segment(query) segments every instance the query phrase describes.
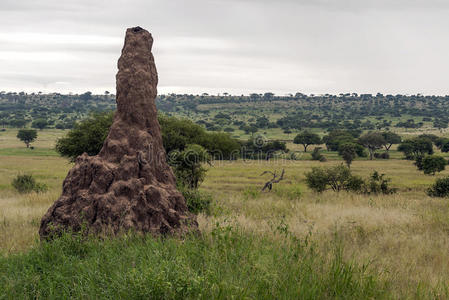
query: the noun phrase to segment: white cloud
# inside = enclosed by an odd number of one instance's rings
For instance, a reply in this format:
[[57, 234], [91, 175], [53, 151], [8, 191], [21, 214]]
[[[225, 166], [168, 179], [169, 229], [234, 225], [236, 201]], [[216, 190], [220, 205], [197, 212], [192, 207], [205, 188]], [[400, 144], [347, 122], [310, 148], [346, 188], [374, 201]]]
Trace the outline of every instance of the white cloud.
[[159, 90], [165, 92], [217, 93], [222, 92], [242, 93], [274, 91], [280, 94], [298, 91], [313, 93], [365, 92], [447, 94], [449, 84], [446, 74], [449, 64], [448, 17], [449, 2], [436, 0], [201, 0], [152, 0], [148, 1], [130, 0], [68, 1], [46, 0], [1, 0], [0, 7], [0, 88], [4, 90], [54, 90], [62, 92], [103, 91], [107, 89], [112, 91], [115, 84], [116, 62], [119, 56], [126, 27], [140, 25], [152, 32], [155, 40], [153, 48], [160, 77]]

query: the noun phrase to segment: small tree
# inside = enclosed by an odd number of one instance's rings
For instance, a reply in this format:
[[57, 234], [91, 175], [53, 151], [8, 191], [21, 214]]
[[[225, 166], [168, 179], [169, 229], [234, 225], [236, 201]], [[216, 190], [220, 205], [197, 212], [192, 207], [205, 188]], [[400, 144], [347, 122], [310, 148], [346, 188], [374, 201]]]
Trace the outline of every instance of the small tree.
[[353, 143], [344, 143], [339, 146], [339, 155], [341, 155], [349, 169], [352, 162], [357, 156], [357, 145]]
[[304, 147], [304, 152], [307, 152], [307, 148], [309, 145], [320, 144], [321, 144], [321, 138], [317, 134], [306, 131], [304, 131], [300, 133], [295, 137], [293, 142], [296, 144], [302, 144]]
[[17, 138], [22, 141], [26, 144], [27, 148], [29, 148], [31, 142], [32, 143], [37, 137], [37, 131], [32, 129], [22, 129], [18, 131]]
[[202, 165], [205, 163], [209, 163], [210, 165], [211, 160], [210, 156], [206, 150], [202, 146], [194, 144], [190, 144], [183, 151], [174, 156], [170, 162], [170, 164], [174, 169], [175, 174], [177, 178], [178, 183], [192, 189], [196, 189], [203, 180], [207, 171]]
[[406, 159], [415, 159], [420, 156], [423, 156], [427, 154], [433, 154], [433, 145], [432, 141], [428, 138], [423, 138], [418, 137], [410, 139], [404, 141], [399, 145], [398, 150], [402, 152], [403, 152], [406, 157]]
[[387, 132], [383, 132], [382, 135], [385, 141], [385, 143], [383, 146], [385, 147], [386, 151], [390, 151], [389, 150], [393, 144], [397, 144], [401, 143], [401, 136], [395, 133], [390, 131], [385, 131]]
[[447, 163], [447, 162], [443, 157], [435, 155], [431, 155], [424, 157], [422, 160], [422, 169], [424, 172], [424, 174], [430, 174], [435, 175], [436, 172], [440, 172], [444, 170]]
[[381, 133], [377, 132], [368, 132], [359, 138], [359, 140], [360, 144], [361, 144], [368, 149], [370, 156], [370, 160], [372, 160], [374, 155], [374, 151], [381, 148], [382, 146], [386, 144], [386, 142], [384, 138]]
[[75, 128], [68, 132], [66, 136], [58, 139], [55, 147], [57, 152], [62, 156], [67, 157], [73, 162], [77, 157], [85, 152], [90, 156], [98, 154], [101, 149], [109, 131], [109, 129], [113, 121], [114, 112], [104, 112], [93, 114], [87, 119], [78, 124], [75, 125]]
[[37, 128], [41, 130], [48, 126], [48, 123], [46, 119], [40, 118], [41, 119], [36, 119], [36, 120], [32, 122], [31, 127], [33, 128]]

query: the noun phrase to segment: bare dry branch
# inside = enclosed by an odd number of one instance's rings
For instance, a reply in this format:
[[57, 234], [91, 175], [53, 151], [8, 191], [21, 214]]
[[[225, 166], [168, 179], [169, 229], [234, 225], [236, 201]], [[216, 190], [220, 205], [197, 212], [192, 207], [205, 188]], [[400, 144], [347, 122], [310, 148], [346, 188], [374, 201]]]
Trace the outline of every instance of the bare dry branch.
[[264, 171], [260, 176], [264, 175], [265, 174], [272, 174], [273, 176], [273, 178], [267, 182], [265, 184], [261, 191], [263, 191], [267, 189], [267, 187], [270, 192], [272, 189], [272, 187], [274, 183], [278, 183], [282, 180], [284, 179], [285, 169], [283, 169], [281, 174], [278, 178], [278, 174], [277, 176], [276, 171], [274, 172], [268, 171]]

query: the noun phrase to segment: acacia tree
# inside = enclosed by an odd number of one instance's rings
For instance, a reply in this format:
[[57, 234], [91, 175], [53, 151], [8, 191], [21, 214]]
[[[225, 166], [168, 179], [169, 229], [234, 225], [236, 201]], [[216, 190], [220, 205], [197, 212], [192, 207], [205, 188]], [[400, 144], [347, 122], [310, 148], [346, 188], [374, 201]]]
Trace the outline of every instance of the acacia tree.
[[384, 138], [381, 133], [377, 132], [368, 132], [359, 138], [359, 143], [361, 144], [368, 149], [370, 156], [370, 160], [373, 160], [373, 158], [375, 150], [382, 148], [382, 146], [386, 144], [386, 142]]
[[31, 142], [32, 143], [37, 137], [37, 131], [32, 129], [22, 129], [18, 131], [17, 138], [22, 141], [26, 144], [27, 148], [29, 148]]
[[386, 151], [390, 151], [389, 150], [393, 144], [397, 144], [401, 143], [401, 136], [393, 132], [389, 131], [386, 131], [382, 133], [383, 138], [384, 138], [386, 143], [383, 146], [385, 147]]
[[339, 146], [339, 155], [341, 155], [344, 160], [349, 168], [353, 160], [356, 158], [357, 154], [357, 145], [353, 143], [344, 143]]
[[317, 144], [321, 144], [321, 138], [317, 134], [309, 132], [310, 131], [304, 131], [300, 133], [295, 137], [293, 142], [296, 144], [302, 144], [304, 147], [304, 152], [307, 152], [307, 147], [310, 145]]

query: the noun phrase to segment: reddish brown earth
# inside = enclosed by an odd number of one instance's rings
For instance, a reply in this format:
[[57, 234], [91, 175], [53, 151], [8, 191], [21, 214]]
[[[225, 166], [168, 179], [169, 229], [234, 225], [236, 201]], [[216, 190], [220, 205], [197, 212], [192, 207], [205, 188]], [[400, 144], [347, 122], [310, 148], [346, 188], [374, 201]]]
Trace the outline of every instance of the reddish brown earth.
[[157, 92], [158, 75], [151, 50], [153, 42], [151, 33], [139, 27], [127, 29], [124, 46], [118, 62], [118, 72], [116, 76], [117, 92], [117, 111], [108, 135], [99, 154], [95, 156], [89, 156], [85, 153], [77, 158], [74, 166], [69, 172], [63, 183], [63, 191], [61, 196], [49, 209], [42, 219], [39, 234], [44, 238], [67, 229], [78, 231], [85, 227], [89, 232], [114, 234], [131, 229], [140, 232], [147, 232], [155, 234], [182, 234], [198, 227], [195, 218], [188, 212], [184, 198], [176, 188], [173, 172], [166, 162], [166, 154], [163, 147], [160, 126], [157, 120], [157, 113], [155, 103]]

